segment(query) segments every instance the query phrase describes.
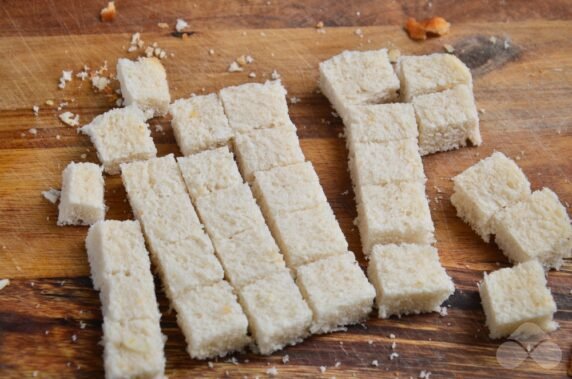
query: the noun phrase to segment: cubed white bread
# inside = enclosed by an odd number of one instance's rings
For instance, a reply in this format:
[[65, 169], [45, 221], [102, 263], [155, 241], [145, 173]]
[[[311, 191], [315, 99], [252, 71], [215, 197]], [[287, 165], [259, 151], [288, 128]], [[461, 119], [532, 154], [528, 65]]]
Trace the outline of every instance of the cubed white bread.
[[301, 341], [307, 336], [312, 319], [312, 314], [294, 281], [288, 272], [284, 271], [259, 280], [242, 288], [239, 292], [240, 302], [248, 318], [250, 330], [256, 343], [255, 350], [261, 354], [267, 355], [288, 345], [293, 345]]
[[291, 123], [277, 126], [271, 128], [259, 129], [237, 135], [234, 140], [234, 148], [241, 172], [247, 182], [251, 182], [254, 177], [254, 173], [258, 171], [265, 171], [277, 167], [303, 162], [305, 158], [301, 149], [295, 126]]
[[96, 149], [98, 158], [103, 165], [105, 172], [112, 175], [120, 173], [119, 166], [122, 163], [140, 160], [146, 160], [156, 156], [157, 151], [150, 133], [149, 126], [146, 121], [148, 116], [136, 106], [132, 105], [124, 108], [113, 109], [94, 118], [92, 122], [82, 127], [80, 131], [89, 136]]
[[127, 321], [139, 319], [159, 320], [161, 316], [158, 309], [153, 278], [150, 269], [134, 272], [129, 275], [116, 275], [103, 282], [100, 291], [100, 298], [102, 305], [102, 311], [104, 318], [116, 321]]
[[118, 59], [116, 70], [118, 79], [120, 83], [121, 92], [126, 106], [133, 104], [152, 115], [165, 115], [168, 111], [170, 99], [169, 89], [165, 70], [159, 59], [155, 58], [140, 57], [137, 61], [133, 61], [123, 58]]
[[107, 220], [105, 221], [99, 221], [90, 227], [86, 239], [86, 248], [91, 271], [91, 275], [94, 287], [98, 291], [103, 283], [109, 281], [113, 276], [120, 275], [137, 275], [138, 272], [150, 270], [150, 261], [141, 229], [138, 221], [123, 221]]
[[104, 202], [104, 181], [101, 167], [92, 163], [77, 163], [71, 162], [64, 170], [62, 176], [62, 186], [57, 224], [60, 226], [69, 225], [90, 225], [104, 219], [106, 210]]
[[255, 173], [252, 185], [253, 192], [259, 203], [263, 211], [268, 216], [277, 217], [280, 213], [284, 212], [307, 209], [315, 207], [321, 204], [327, 203], [327, 199], [321, 186], [317, 175], [311, 162], [304, 162], [283, 167], [276, 167], [267, 171], [260, 171]]
[[230, 238], [241, 232], [252, 229], [256, 229], [265, 226], [265, 222], [261, 212], [253, 197], [248, 184], [243, 183], [200, 197], [196, 203], [197, 209], [208, 233], [214, 241]]
[[410, 104], [404, 104], [395, 103], [391, 104], [358, 105], [349, 107], [348, 112], [344, 121], [346, 138], [348, 147], [361, 142], [372, 142], [379, 143], [398, 140], [409, 139], [417, 139], [418, 135], [418, 130], [413, 106]]
[[244, 132], [255, 129], [270, 127], [279, 123], [289, 123], [288, 109], [286, 101], [286, 91], [279, 80], [267, 81], [263, 84], [259, 83], [250, 83], [224, 88], [220, 91], [220, 95], [229, 124], [235, 133]]
[[358, 223], [364, 254], [368, 255], [375, 244], [407, 243], [430, 244], [435, 242], [434, 232], [435, 230], [425, 193], [424, 185], [419, 182], [402, 182], [389, 184], [382, 186], [365, 186], [360, 188], [360, 200], [358, 204]]
[[559, 269], [563, 262], [563, 258], [572, 257], [572, 227], [566, 209], [560, 202], [557, 195], [548, 188], [544, 188], [531, 194], [528, 198], [506, 208], [495, 215], [493, 221], [496, 235], [494, 240], [506, 256], [513, 262], [524, 262], [535, 259], [539, 261], [547, 269], [553, 268]]
[[231, 352], [243, 350], [246, 345], [251, 341], [247, 335], [248, 323], [247, 319], [237, 300], [236, 296], [227, 282], [223, 281], [211, 286], [202, 287], [179, 296], [172, 304], [177, 312], [177, 321], [185, 336], [187, 344], [187, 351], [192, 358], [203, 359], [226, 355]]
[[178, 158], [177, 160], [189, 193], [194, 202], [203, 195], [235, 185], [243, 182], [237, 165], [232, 154], [227, 147], [222, 147], [217, 149], [204, 151], [190, 156]]
[[404, 101], [409, 102], [416, 96], [431, 93], [440, 92], [454, 87], [458, 85], [463, 84], [472, 88], [472, 76], [470, 70], [460, 59], [453, 55], [441, 53], [419, 56], [401, 56], [398, 61], [396, 69], [401, 85], [401, 97]]
[[194, 236], [190, 236], [183, 240], [172, 242], [167, 242], [159, 240], [149, 240], [149, 244], [153, 260], [161, 277], [164, 289], [168, 297], [172, 300], [177, 298], [183, 292], [203, 286], [211, 285], [218, 282], [223, 279], [224, 275], [223, 269], [216, 257], [210, 240], [204, 231], [198, 230]]
[[439, 311], [441, 305], [454, 291], [454, 284], [440, 263], [437, 251], [434, 247], [427, 245], [404, 244], [398, 245], [391, 244], [387, 245], [375, 245], [371, 254], [368, 269], [368, 276], [376, 290], [376, 303], [379, 318], [387, 318], [393, 315], [399, 316], [409, 314], [415, 314], [427, 312]]
[[173, 154], [171, 154], [158, 158], [154, 158], [149, 160], [120, 164], [122, 181], [126, 190], [130, 194], [154, 194], [160, 197], [164, 198], [178, 194], [183, 194], [188, 196], [182, 176]]
[[419, 131], [419, 150], [422, 155], [451, 150], [467, 145], [468, 140], [474, 147], [482, 143], [479, 126], [479, 121], [475, 102], [471, 88], [465, 85], [460, 85], [451, 89], [438, 93], [417, 96], [413, 100]]
[[125, 321], [115, 321], [108, 319], [104, 319], [103, 326], [103, 338], [105, 378], [110, 379], [120, 379], [131, 378], [152, 379], [163, 378], [166, 360], [163, 351], [166, 338], [161, 332], [158, 320], [149, 320], [145, 319]]
[[176, 141], [183, 155], [190, 155], [205, 150], [223, 146], [228, 144], [233, 135], [233, 131], [230, 127], [221, 102], [217, 94], [211, 94], [202, 96], [193, 96], [187, 99], [181, 99], [177, 100], [169, 106], [169, 112], [172, 117], [171, 123]]
[[473, 229], [485, 242], [489, 242], [490, 235], [494, 233], [492, 221], [492, 217], [503, 208], [525, 199], [530, 195], [530, 184], [525, 175], [515, 162], [508, 158], [502, 152], [496, 152], [472, 166], [453, 178], [454, 186], [454, 192], [450, 199], [457, 211], [457, 215], [470, 225]]
[[328, 203], [325, 203], [316, 207], [302, 210], [283, 213], [270, 220], [272, 231], [285, 258], [288, 267], [295, 269], [302, 265], [330, 256], [344, 254], [348, 251], [348, 244], [335, 216]]
[[531, 261], [509, 268], [504, 268], [488, 274], [485, 273], [483, 281], [479, 285], [479, 290], [486, 319], [486, 324], [489, 329], [490, 337], [494, 339], [511, 335], [522, 325], [528, 323], [534, 324], [546, 332], [557, 330], [558, 324], [553, 319], [553, 315], [557, 310], [556, 304], [548, 287], [543, 268], [538, 261]]
[[354, 324], [365, 320], [371, 311], [375, 294], [374, 289], [355, 260], [353, 253], [349, 252], [345, 254], [317, 261], [298, 268], [296, 281], [313, 314], [313, 321], [310, 329], [311, 333], [325, 333], [334, 331], [346, 325]]
[[417, 143], [415, 139], [404, 139], [406, 140], [392, 141], [381, 143], [356, 143], [350, 150], [349, 166], [352, 179], [355, 188], [357, 188], [356, 194], [359, 199], [359, 188], [366, 185], [383, 185], [389, 183], [395, 183], [403, 181], [418, 181], [423, 184], [426, 179], [421, 158], [418, 152]]
[[321, 62], [319, 67], [320, 75], [320, 87], [322, 92], [329, 100], [340, 115], [345, 118], [348, 106], [358, 104], [373, 104], [389, 102], [397, 99], [400, 85], [399, 80], [392, 67], [386, 49], [368, 51], [345, 51], [325, 61]]
[[226, 277], [234, 288], [238, 289], [259, 279], [285, 269], [285, 265], [283, 257], [270, 232], [266, 225], [261, 225], [259, 228], [247, 230], [235, 235], [232, 238], [216, 240], [216, 252], [224, 268]]

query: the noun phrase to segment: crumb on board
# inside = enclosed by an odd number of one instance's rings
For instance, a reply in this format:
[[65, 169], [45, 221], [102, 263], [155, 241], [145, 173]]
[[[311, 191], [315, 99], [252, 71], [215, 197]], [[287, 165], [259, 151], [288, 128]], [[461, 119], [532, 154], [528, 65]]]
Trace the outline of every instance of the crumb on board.
[[282, 362], [283, 364], [287, 364], [290, 360], [289, 355], [287, 354], [282, 357]]
[[80, 330], [81, 329], [85, 329], [87, 325], [84, 321], [79, 321]]
[[162, 29], [166, 29], [169, 28], [169, 24], [164, 22], [159, 22], [157, 25], [158, 27]]
[[266, 372], [269, 376], [273, 377], [278, 375], [278, 370], [274, 366], [272, 367], [267, 369]]
[[67, 111], [67, 112], [62, 113], [59, 115], [59, 119], [64, 123], [69, 126], [70, 126], [74, 127], [79, 126], [79, 115], [75, 114], [75, 115], [71, 112]]
[[251, 72], [248, 74], [249, 78], [256, 78], [256, 74], [255, 72]]
[[296, 104], [300, 102], [301, 101], [299, 97], [295, 96], [291, 96], [290, 99], [289, 98], [291, 104]]
[[211, 48], [211, 49], [208, 50], [209, 55], [214, 55], [215, 54], [215, 50]]
[[447, 307], [440, 307], [439, 313], [441, 317], [444, 317], [448, 315], [448, 311]]
[[327, 370], [326, 366], [320, 366], [319, 369], [322, 374], [324, 374]]
[[273, 80], [277, 80], [281, 78], [281, 76], [277, 70], [273, 70], [271, 74], [271, 79]]
[[448, 33], [450, 29], [450, 23], [441, 17], [432, 17], [432, 18], [423, 20], [419, 22], [414, 18], [411, 17], [406, 20], [405, 29], [411, 39], [420, 41], [427, 39], [428, 36], [440, 36], [444, 35]]
[[392, 352], [389, 356], [389, 360], [393, 360], [398, 358], [399, 356], [400, 355], [396, 352]]
[[232, 61], [229, 66], [227, 71], [232, 73], [235, 72], [242, 72], [243, 70], [243, 69], [236, 61]]
[[391, 333], [389, 336], [389, 338], [394, 339], [396, 338], [395, 334]]
[[30, 128], [28, 131], [30, 134], [35, 136], [36, 134], [37, 136], [37, 129], [35, 128]]
[[100, 76], [96, 74], [91, 79], [92, 87], [98, 91], [101, 92], [105, 90], [110, 83], [111, 81], [107, 78], [103, 76]]
[[115, 6], [114, 1], [109, 1], [111, 2], [108, 2], [107, 6], [103, 8], [100, 12], [100, 17], [102, 22], [110, 22], [114, 20], [117, 14], [117, 11]]
[[430, 371], [422, 370], [419, 374], [418, 378], [423, 379], [429, 379], [431, 375], [431, 373]]
[[320, 29], [324, 28], [324, 24], [323, 21], [320, 21], [316, 23], [315, 27], [316, 29]]
[[450, 54], [454, 53], [455, 52], [455, 48], [452, 45], [448, 44], [444, 44], [443, 47], [446, 52]]
[[34, 105], [32, 108], [34, 116], [38, 116], [39, 112], [40, 109], [38, 105]]
[[76, 342], [78, 338], [76, 334], [73, 334], [71, 337], [72, 342]]
[[10, 284], [10, 280], [8, 279], [0, 279], [0, 290], [4, 289], [6, 287]]
[[179, 17], [176, 22], [175, 29], [177, 32], [181, 33], [190, 25], [184, 19], [180, 19]]
[[356, 35], [360, 38], [363, 38], [364, 34], [362, 29], [360, 28], [359, 28], [355, 30], [354, 33]]
[[212, 361], [208, 361], [207, 364], [207, 365], [210, 369], [214, 368], [214, 363]]
[[59, 80], [58, 88], [60, 89], [64, 89], [66, 86], [66, 82], [70, 82], [72, 79], [73, 70], [64, 70], [63, 69], [62, 74]]
[[54, 101], [50, 99], [49, 99], [45, 101], [45, 104], [49, 106], [53, 106], [54, 105]]
[[372, 366], [375, 367], [379, 367], [379, 363], [378, 360], [373, 360], [371, 363]]
[[44, 191], [41, 193], [44, 198], [54, 204], [58, 201], [59, 197], [60, 197], [61, 191], [58, 190], [53, 188], [51, 188], [46, 191]]

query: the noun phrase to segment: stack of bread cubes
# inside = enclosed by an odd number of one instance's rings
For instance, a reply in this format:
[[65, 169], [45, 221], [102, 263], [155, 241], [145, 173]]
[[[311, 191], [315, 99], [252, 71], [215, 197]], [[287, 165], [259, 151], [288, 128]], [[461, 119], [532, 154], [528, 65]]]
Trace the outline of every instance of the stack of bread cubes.
[[[350, 170], [358, 206], [358, 223], [365, 257], [369, 258], [368, 281], [355, 258], [327, 200], [312, 163], [306, 161], [286, 104], [286, 91], [279, 80], [226, 87], [217, 93], [171, 101], [165, 69], [156, 58], [119, 59], [116, 69], [126, 107], [108, 111], [80, 129], [91, 138], [103, 167], [90, 163], [71, 163], [64, 171], [58, 225], [91, 225], [86, 242], [94, 288], [100, 290], [104, 318], [103, 337], [106, 376], [150, 378], [164, 374], [165, 359], [150, 262], [157, 270], [187, 343], [189, 356], [200, 359], [222, 356], [248, 347], [264, 355], [299, 342], [311, 334], [331, 332], [367, 319], [375, 300], [379, 317], [434, 311], [454, 292], [454, 284], [440, 263], [425, 188], [426, 178], [420, 156], [481, 142], [470, 71], [460, 60], [449, 54], [401, 57], [394, 70], [385, 50], [361, 52], [344, 52], [320, 64], [320, 87], [344, 120]], [[516, 164], [498, 152], [455, 178], [455, 193], [451, 199], [460, 214], [486, 242], [492, 233], [507, 256], [522, 265], [486, 275], [480, 290], [492, 338], [509, 334], [526, 320], [537, 321], [545, 331], [554, 329], [552, 317], [556, 307], [547, 287], [542, 266], [557, 268], [570, 253], [572, 241], [569, 218], [554, 193], [547, 189], [530, 194], [530, 185]], [[103, 170], [110, 175], [120, 174], [136, 221], [105, 221]], [[170, 113], [174, 134], [183, 156], [158, 156], [149, 129], [148, 118]], [[513, 312], [527, 303], [527, 312]], [[524, 299], [533, 292], [534, 300]]]

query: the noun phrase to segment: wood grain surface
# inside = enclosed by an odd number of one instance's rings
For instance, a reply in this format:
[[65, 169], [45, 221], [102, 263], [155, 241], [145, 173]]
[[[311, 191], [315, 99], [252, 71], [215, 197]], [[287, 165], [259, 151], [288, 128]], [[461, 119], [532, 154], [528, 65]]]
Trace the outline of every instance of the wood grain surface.
[[[497, 149], [517, 160], [535, 188], [551, 187], [568, 207], [572, 200], [572, 10], [568, 1], [405, 1], [312, 1], [303, 2], [253, 1], [117, 1], [119, 16], [112, 24], [99, 23], [98, 13], [105, 1], [62, 1], [7, 0], [0, 3], [0, 49], [4, 54], [0, 68], [0, 278], [11, 278], [11, 284], [0, 292], [0, 378], [83, 378], [103, 377], [100, 304], [97, 292], [92, 289], [84, 245], [86, 227], [56, 227], [57, 208], [42, 197], [40, 191], [60, 187], [61, 171], [70, 160], [98, 162], [89, 139], [57, 120], [58, 110], [44, 104], [47, 99], [71, 102], [67, 110], [79, 113], [83, 124], [114, 105], [114, 93], [95, 93], [89, 84], [75, 79], [63, 90], [56, 88], [63, 69], [79, 70], [85, 64], [97, 68], [106, 60], [113, 71], [117, 58], [138, 56], [125, 51], [132, 32], [141, 31], [145, 42], [156, 42], [172, 56], [164, 60], [173, 99], [218, 90], [225, 86], [266, 79], [277, 69], [291, 96], [301, 100], [289, 106], [307, 158], [314, 163], [329, 200], [354, 251], [364, 263], [358, 233], [352, 222], [356, 215], [340, 119], [334, 117], [326, 99], [317, 91], [318, 63], [345, 49], [374, 49], [393, 46], [410, 55], [441, 51], [446, 43], [472, 68], [484, 142], [482, 146], [424, 157], [428, 193], [441, 259], [457, 286], [446, 317], [434, 314], [379, 320], [372, 317], [363, 325], [350, 327], [347, 332], [311, 337], [303, 343], [267, 357], [248, 354], [235, 354], [238, 364], [218, 359], [210, 369], [206, 362], [191, 360], [185, 351], [185, 341], [162, 293], [158, 294], [164, 317], [161, 323], [166, 336], [167, 375], [171, 378], [202, 377], [267, 377], [266, 370], [275, 366], [280, 377], [335, 377], [339, 378], [418, 377], [422, 370], [432, 371], [431, 378], [548, 378], [565, 378], [572, 342], [572, 263], [568, 260], [562, 269], [547, 276], [559, 309], [555, 316], [561, 327], [549, 337], [562, 350], [562, 361], [553, 369], [542, 368], [530, 358], [514, 369], [504, 369], [496, 360], [496, 350], [503, 341], [489, 340], [476, 284], [484, 273], [509, 265], [495, 244], [485, 244], [456, 215], [449, 199], [453, 187], [450, 178]], [[450, 35], [418, 44], [408, 39], [400, 27], [404, 19], [408, 16], [441, 15], [453, 22]], [[132, 219], [119, 177], [106, 177], [106, 199], [109, 219]], [[161, 155], [178, 150], [167, 118], [152, 120], [153, 137]], [[243, 73], [227, 73], [228, 64], [242, 54], [251, 54], [255, 60]], [[185, 40], [171, 35], [177, 17], [186, 18], [194, 34]], [[397, 358], [391, 361], [391, 334], [395, 334]], [[326, 33], [318, 33], [313, 27], [318, 20], [326, 23]], [[159, 29], [157, 22], [169, 22], [171, 29]], [[37, 117], [31, 112], [34, 104], [41, 106]], [[249, 71], [258, 74], [254, 80], [248, 77]], [[286, 354], [290, 360], [286, 365], [281, 360]], [[359, 26], [364, 37], [354, 33]]]

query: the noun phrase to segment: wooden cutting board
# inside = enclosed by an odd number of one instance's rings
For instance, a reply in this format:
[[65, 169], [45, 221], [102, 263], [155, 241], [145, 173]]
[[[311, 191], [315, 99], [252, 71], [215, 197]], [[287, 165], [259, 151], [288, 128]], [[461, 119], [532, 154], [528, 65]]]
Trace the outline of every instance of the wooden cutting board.
[[[509, 265], [495, 244], [485, 244], [456, 215], [450, 203], [451, 177], [498, 149], [517, 160], [536, 189], [546, 186], [554, 190], [570, 210], [572, 191], [572, 22], [540, 21], [457, 23], [449, 36], [418, 43], [409, 40], [398, 25], [361, 27], [362, 37], [355, 27], [327, 28], [323, 34], [310, 27], [295, 29], [199, 29], [186, 40], [171, 35], [171, 31], [147, 23], [141, 38], [148, 43], [155, 42], [170, 55], [164, 61], [173, 99], [220, 90], [226, 86], [269, 79], [272, 70], [279, 72], [292, 100], [290, 111], [307, 158], [313, 162], [329, 200], [353, 250], [364, 265], [358, 233], [352, 222], [356, 215], [340, 119], [333, 116], [327, 100], [317, 91], [318, 63], [345, 49], [399, 48], [405, 54], [424, 54], [443, 50], [443, 43], [453, 45], [456, 54], [472, 68], [484, 142], [482, 146], [429, 156], [423, 159], [428, 179], [427, 188], [441, 259], [458, 288], [449, 301], [448, 315], [431, 314], [384, 320], [372, 317], [362, 325], [350, 327], [348, 331], [313, 337], [266, 358], [251, 354], [235, 354], [237, 364], [218, 359], [210, 369], [205, 362], [190, 359], [185, 350], [185, 342], [163, 293], [158, 294], [163, 315], [161, 325], [166, 336], [167, 375], [171, 378], [196, 377], [266, 377], [268, 368], [277, 367], [279, 377], [417, 377], [423, 369], [431, 372], [433, 377], [565, 377], [572, 341], [572, 265], [569, 260], [559, 272], [549, 272], [548, 280], [559, 309], [555, 316], [561, 327], [549, 337], [562, 352], [561, 362], [552, 369], [543, 368], [529, 358], [514, 370], [501, 367], [495, 354], [502, 341], [489, 340], [476, 284], [485, 273]], [[42, 377], [103, 377], [99, 294], [92, 289], [84, 247], [85, 227], [56, 227], [57, 208], [42, 197], [40, 191], [60, 187], [61, 171], [71, 161], [98, 161], [89, 139], [58, 121], [56, 108], [45, 105], [45, 100], [69, 101], [67, 110], [80, 114], [82, 124], [115, 105], [114, 93], [94, 93], [89, 83], [75, 79], [62, 90], [56, 88], [63, 69], [79, 70], [84, 64], [97, 68], [107, 61], [112, 72], [118, 57], [135, 57], [137, 53], [126, 53], [131, 33], [138, 28], [125, 20], [105, 30], [98, 26], [81, 33], [73, 24], [68, 32], [56, 29], [46, 14], [44, 35], [27, 31], [0, 34], [0, 51], [5, 52], [0, 67], [0, 278], [11, 278], [11, 284], [0, 292], [0, 378]], [[132, 219], [119, 177], [106, 177], [106, 199], [109, 219]], [[178, 151], [168, 119], [151, 120], [154, 139], [160, 155]], [[227, 73], [228, 64], [242, 54], [251, 54], [255, 61], [241, 73]], [[33, 116], [32, 105], [40, 105], [39, 116]], [[160, 18], [153, 7], [152, 20]], [[390, 361], [392, 351], [400, 354]], [[169, 14], [171, 22], [178, 15]], [[289, 363], [281, 361], [288, 354]]]

